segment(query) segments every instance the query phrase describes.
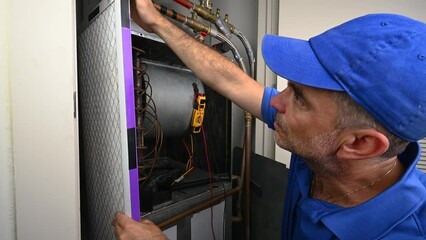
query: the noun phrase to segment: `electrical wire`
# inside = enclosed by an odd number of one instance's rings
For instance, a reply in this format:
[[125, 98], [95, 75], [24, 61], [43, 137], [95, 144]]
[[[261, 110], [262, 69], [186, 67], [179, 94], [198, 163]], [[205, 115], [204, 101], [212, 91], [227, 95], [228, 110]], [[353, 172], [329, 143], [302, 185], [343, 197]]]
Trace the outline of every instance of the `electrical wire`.
[[[212, 178], [211, 174], [210, 161], [208, 157], [207, 143], [205, 133], [204, 128], [205, 127], [201, 126], [202, 135], [203, 137], [204, 147], [206, 159], [207, 164], [208, 168], [208, 172], [210, 185], [210, 190], [211, 198], [213, 198], [213, 189]], [[214, 230], [213, 221], [214, 216], [213, 211], [213, 205], [212, 203], [210, 210], [211, 208], [211, 227], [213, 238], [214, 240], [216, 239]]]
[[189, 148], [186, 142], [183, 139], [183, 142], [189, 156], [186, 166], [186, 170], [187, 170], [192, 167], [193, 162], [194, 148], [193, 139], [192, 134], [190, 134], [191, 146], [191, 150], [189, 150]]
[[177, 183], [178, 183], [184, 179], [184, 177], [194, 170], [195, 168], [192, 164], [193, 157], [194, 151], [193, 139], [192, 134], [190, 134], [191, 144], [191, 151], [186, 143], [183, 138], [182, 140], [189, 156], [187, 161], [185, 170], [186, 170], [180, 177], [176, 179], [172, 182], [171, 186], [173, 186]]
[[176, 184], [183, 180], [186, 175], [187, 175], [195, 169], [195, 167], [191, 166], [189, 169], [178, 178], [173, 181], [171, 185], [171, 186], [175, 186], [173, 185]]
[[225, 239], [226, 239], [226, 211], [227, 207], [226, 196], [226, 190], [225, 186], [224, 181], [221, 181], [222, 186], [223, 190], [224, 202], [224, 208], [222, 220], [222, 224], [223, 234], [222, 238]]

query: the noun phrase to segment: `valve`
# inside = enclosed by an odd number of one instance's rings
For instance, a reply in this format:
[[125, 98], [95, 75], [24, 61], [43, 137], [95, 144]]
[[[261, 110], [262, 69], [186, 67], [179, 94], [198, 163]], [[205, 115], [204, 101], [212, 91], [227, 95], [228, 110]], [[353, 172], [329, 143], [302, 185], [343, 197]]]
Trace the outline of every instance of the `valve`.
[[211, 10], [213, 5], [211, 1], [209, 0], [200, 0], [200, 5], [210, 10]]
[[220, 10], [218, 7], [216, 10], [216, 17], [219, 18], [220, 18]]

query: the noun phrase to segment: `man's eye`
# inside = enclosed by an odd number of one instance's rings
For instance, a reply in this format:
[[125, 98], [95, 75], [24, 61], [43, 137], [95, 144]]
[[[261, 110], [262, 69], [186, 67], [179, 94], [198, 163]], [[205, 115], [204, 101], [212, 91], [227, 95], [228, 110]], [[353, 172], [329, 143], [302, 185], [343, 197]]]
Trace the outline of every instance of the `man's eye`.
[[294, 94], [294, 98], [295, 102], [300, 103], [298, 104], [303, 103], [303, 99], [299, 94], [295, 93]]

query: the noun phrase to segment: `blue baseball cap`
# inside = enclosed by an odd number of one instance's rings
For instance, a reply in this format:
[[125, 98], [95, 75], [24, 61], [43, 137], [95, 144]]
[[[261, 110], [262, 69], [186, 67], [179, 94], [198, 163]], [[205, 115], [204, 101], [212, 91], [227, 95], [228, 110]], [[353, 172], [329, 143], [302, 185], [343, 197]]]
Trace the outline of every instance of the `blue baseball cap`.
[[410, 141], [417, 141], [426, 137], [426, 24], [416, 20], [399, 15], [391, 14], [370, 14], [346, 22], [306, 41], [304, 40], [271, 35], [266, 35], [263, 40], [262, 47], [262, 53], [267, 65], [278, 75], [294, 82], [313, 87], [338, 91], [345, 91], [359, 104], [387, 129], [398, 137]]

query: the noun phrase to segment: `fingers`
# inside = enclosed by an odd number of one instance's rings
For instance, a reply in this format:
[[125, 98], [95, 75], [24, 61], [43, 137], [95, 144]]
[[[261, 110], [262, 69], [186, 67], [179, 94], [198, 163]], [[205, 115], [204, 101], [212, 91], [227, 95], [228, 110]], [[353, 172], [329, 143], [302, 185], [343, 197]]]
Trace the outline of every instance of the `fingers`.
[[131, 17], [138, 25], [144, 29], [149, 32], [153, 31], [152, 27], [157, 24], [158, 24], [159, 20], [163, 18], [159, 11], [156, 10], [152, 1], [148, 0], [132, 0], [130, 3], [130, 9]]
[[139, 222], [135, 221], [131, 218], [122, 213], [117, 212], [113, 221], [111, 222], [114, 227], [114, 234], [117, 240], [151, 240], [156, 239], [160, 240], [167, 239], [163, 234], [160, 228], [151, 221], [147, 219], [143, 219]]
[[147, 219], [141, 219], [141, 221], [140, 222], [144, 224], [148, 224], [153, 225], [154, 224], [151, 220]]
[[136, 223], [133, 219], [124, 214], [120, 212], [117, 212], [113, 221], [112, 220], [112, 224], [114, 227], [114, 234], [116, 238], [116, 239], [121, 240], [134, 239], [128, 236], [132, 235], [129, 232], [129, 228]]
[[116, 238], [116, 239], [120, 239], [120, 233], [122, 232], [122, 228], [117, 225], [114, 225], [115, 229], [114, 227], [114, 234]]
[[133, 219], [120, 212], [117, 212], [115, 215], [115, 217], [114, 222], [115, 222], [117, 226], [122, 227], [123, 227], [130, 222], [134, 221], [133, 220]]
[[[120, 212], [117, 212], [113, 221], [112, 220], [112, 225], [117, 228], [120, 229], [124, 228], [125, 226], [130, 224], [134, 222], [134, 220], [126, 215]], [[155, 225], [151, 220], [147, 219], [141, 219], [140, 223], [143, 224], [151, 225]]]

